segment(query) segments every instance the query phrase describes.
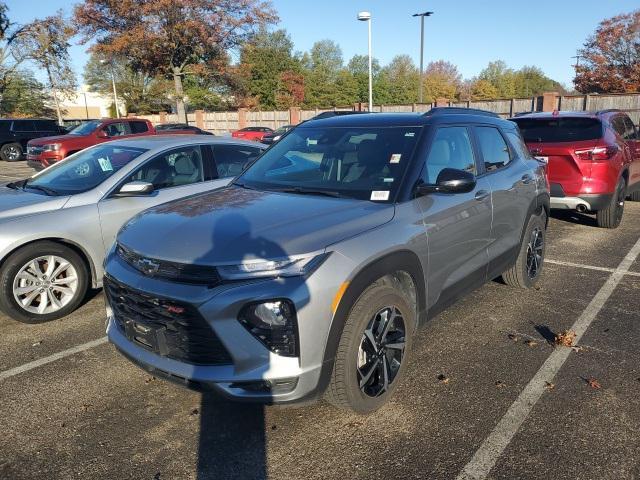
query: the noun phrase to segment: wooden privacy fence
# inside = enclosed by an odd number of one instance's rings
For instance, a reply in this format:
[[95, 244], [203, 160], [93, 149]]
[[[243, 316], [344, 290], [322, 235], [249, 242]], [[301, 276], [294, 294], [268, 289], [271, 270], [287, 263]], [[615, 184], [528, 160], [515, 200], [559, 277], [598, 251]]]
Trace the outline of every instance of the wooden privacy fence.
[[[528, 98], [520, 98], [474, 101], [450, 101], [446, 99], [439, 99], [435, 102], [427, 104], [374, 105], [372, 112], [425, 112], [435, 107], [447, 106], [482, 109], [496, 113], [506, 119], [519, 113], [541, 111], [565, 110], [584, 111], [595, 111], [609, 109], [617, 109], [627, 112], [637, 126], [640, 122], [640, 93], [622, 94], [599, 94], [561, 95], [556, 92], [548, 92], [541, 95]], [[220, 135], [242, 128], [254, 126], [269, 127], [273, 129], [289, 124], [296, 124], [314, 117], [322, 112], [331, 111], [367, 111], [367, 104], [359, 103], [351, 106], [311, 109], [301, 109], [295, 106], [287, 110], [273, 111], [250, 110], [242, 108], [233, 111], [215, 112], [196, 111], [187, 115], [188, 123]], [[137, 115], [133, 112], [128, 115], [149, 119], [153, 124], [172, 123], [184, 123], [184, 119], [179, 119], [177, 115], [164, 112], [153, 115]]]

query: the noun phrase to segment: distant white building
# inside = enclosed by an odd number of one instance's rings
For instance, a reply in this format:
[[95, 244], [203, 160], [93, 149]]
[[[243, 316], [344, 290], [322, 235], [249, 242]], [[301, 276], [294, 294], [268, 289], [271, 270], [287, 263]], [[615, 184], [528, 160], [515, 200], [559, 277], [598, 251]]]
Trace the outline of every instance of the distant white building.
[[[98, 118], [109, 117], [110, 113], [109, 109], [113, 102], [113, 97], [93, 92], [89, 92], [87, 87], [83, 86], [81, 90], [77, 91], [73, 97], [61, 101], [61, 106], [63, 110], [63, 119], [94, 119]], [[119, 106], [120, 114], [126, 116], [126, 109], [124, 104], [120, 98], [118, 102]]]

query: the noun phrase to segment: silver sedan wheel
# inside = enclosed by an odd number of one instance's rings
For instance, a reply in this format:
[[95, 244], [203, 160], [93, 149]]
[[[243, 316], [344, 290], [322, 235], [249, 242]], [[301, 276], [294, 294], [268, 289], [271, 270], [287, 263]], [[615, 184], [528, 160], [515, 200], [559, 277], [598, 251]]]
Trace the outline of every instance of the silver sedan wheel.
[[28, 312], [41, 315], [53, 313], [61, 309], [74, 299], [78, 289], [78, 278], [76, 270], [70, 262], [60, 256], [48, 255], [35, 258], [24, 265], [15, 276], [13, 283], [13, 294], [16, 301], [22, 308]]

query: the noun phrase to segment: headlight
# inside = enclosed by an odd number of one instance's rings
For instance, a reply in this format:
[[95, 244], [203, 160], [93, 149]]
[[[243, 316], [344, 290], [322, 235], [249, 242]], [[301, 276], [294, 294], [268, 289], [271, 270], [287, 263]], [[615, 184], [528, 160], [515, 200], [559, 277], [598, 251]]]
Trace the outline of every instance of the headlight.
[[234, 280], [269, 277], [288, 277], [306, 275], [310, 273], [318, 267], [326, 258], [329, 254], [322, 254], [318, 255], [312, 255], [275, 260], [263, 260], [247, 261], [241, 264], [233, 265], [225, 265], [217, 266], [218, 272], [223, 279], [230, 280]]
[[60, 148], [60, 144], [56, 143], [52, 143], [54, 144], [47, 144], [43, 145], [43, 150], [46, 151], [58, 151]]

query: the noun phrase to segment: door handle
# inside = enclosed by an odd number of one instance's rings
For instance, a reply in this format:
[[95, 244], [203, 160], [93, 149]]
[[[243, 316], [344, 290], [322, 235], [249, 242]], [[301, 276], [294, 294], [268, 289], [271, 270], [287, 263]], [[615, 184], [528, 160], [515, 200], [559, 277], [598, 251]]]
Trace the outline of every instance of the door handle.
[[529, 184], [533, 182], [534, 180], [533, 176], [529, 174], [524, 174], [521, 178], [523, 184]]
[[480, 201], [484, 199], [489, 196], [489, 192], [485, 190], [478, 190], [480, 191], [476, 192], [475, 197], [476, 200]]

